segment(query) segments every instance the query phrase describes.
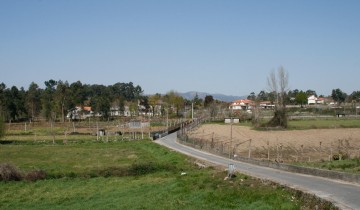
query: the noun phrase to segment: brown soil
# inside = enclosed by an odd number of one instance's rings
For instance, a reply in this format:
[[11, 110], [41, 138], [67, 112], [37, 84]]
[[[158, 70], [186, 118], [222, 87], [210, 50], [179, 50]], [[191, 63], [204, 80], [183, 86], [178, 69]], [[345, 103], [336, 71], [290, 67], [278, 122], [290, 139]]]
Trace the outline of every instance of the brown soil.
[[210, 148], [212, 139], [214, 148], [222, 148], [223, 153], [228, 153], [230, 144], [236, 155], [248, 157], [249, 153], [250, 140], [251, 138], [251, 158], [267, 159], [269, 154], [269, 159], [276, 159], [287, 162], [298, 161], [328, 160], [339, 153], [353, 157], [358, 157], [360, 154], [360, 128], [317, 129], [285, 131], [284, 130], [272, 131], [257, 131], [245, 126], [215, 125], [205, 124], [190, 132], [189, 137], [200, 139], [204, 142], [204, 145]]

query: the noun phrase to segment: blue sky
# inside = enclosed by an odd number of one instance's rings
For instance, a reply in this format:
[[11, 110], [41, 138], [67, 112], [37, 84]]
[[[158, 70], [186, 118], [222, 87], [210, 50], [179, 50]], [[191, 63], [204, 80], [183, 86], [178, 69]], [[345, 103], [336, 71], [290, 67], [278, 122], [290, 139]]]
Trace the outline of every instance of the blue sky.
[[289, 88], [303, 90], [313, 89], [319, 94], [330, 95], [332, 89], [339, 88], [349, 94], [356, 90], [360, 90], [360, 1], [356, 0], [233, 0], [50, 0], [0, 0], [0, 81], [9, 86], [13, 85], [27, 89], [32, 81], [42, 86], [44, 81], [51, 79], [67, 81], [71, 83], [79, 80], [84, 83], [109, 85], [118, 82], [131, 82], [142, 87], [147, 94], [156, 93], [165, 93], [171, 90], [180, 92], [195, 91], [233, 95], [247, 95], [252, 92], [256, 93], [267, 88], [267, 76], [282, 65], [289, 74]]

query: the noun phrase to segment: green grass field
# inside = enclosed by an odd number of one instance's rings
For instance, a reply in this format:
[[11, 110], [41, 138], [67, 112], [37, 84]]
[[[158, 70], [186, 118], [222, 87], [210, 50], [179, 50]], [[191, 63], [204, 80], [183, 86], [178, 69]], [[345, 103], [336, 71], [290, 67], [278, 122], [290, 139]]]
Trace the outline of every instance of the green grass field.
[[[98, 142], [70, 143], [66, 145], [45, 143], [39, 144], [0, 144], [0, 163], [10, 163], [15, 165], [23, 171], [30, 171], [36, 169], [44, 170], [47, 174], [46, 179], [33, 182], [27, 181], [0, 181], [0, 209], [302, 209], [310, 209], [317, 205], [330, 208], [331, 204], [319, 202], [315, 197], [303, 198], [302, 194], [274, 184], [269, 182], [264, 182], [238, 173], [236, 178], [225, 181], [226, 171], [213, 168], [199, 169], [194, 165], [194, 160], [160, 146], [150, 141], [142, 140], [140, 141], [125, 141], [106, 143]], [[185, 176], [181, 176], [181, 172], [186, 172]]]
[[320, 169], [332, 170], [342, 172], [352, 173], [356, 174], [360, 174], [360, 159], [358, 158], [354, 158], [356, 159], [350, 159], [331, 161], [311, 162], [301, 162], [296, 164], [298, 165], [307, 167], [322, 168]]

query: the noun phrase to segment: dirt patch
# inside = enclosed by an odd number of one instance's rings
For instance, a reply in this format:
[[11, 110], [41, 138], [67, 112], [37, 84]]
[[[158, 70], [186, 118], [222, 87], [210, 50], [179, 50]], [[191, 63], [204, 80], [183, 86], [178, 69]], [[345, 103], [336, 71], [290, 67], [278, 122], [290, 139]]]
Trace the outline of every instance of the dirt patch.
[[192, 131], [188, 134], [190, 138], [195, 138], [202, 143], [205, 148], [221, 150], [225, 153], [229, 153], [229, 149], [233, 154], [245, 157], [249, 157], [249, 150], [251, 158], [264, 159], [277, 159], [285, 162], [304, 161], [327, 160], [335, 155], [340, 153], [352, 157], [358, 157], [360, 154], [360, 128], [347, 128], [325, 129], [296, 130], [290, 131], [283, 130], [269, 131], [257, 131], [245, 126], [218, 125], [210, 124], [205, 124]]

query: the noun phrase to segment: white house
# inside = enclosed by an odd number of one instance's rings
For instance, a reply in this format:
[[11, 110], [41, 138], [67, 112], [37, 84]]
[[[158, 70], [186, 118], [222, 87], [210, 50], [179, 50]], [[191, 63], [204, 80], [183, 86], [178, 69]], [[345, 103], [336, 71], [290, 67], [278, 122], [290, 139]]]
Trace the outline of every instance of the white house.
[[233, 110], [248, 110], [252, 109], [252, 108], [254, 104], [252, 100], [244, 99], [240, 99], [242, 100], [237, 100], [231, 103], [229, 108]]
[[312, 105], [316, 104], [317, 100], [317, 97], [314, 95], [312, 95], [308, 97], [308, 105]]
[[317, 98], [316, 103], [317, 104], [326, 104], [326, 98]]
[[328, 104], [332, 105], [334, 101], [328, 98], [321, 97], [317, 98], [316, 96], [312, 95], [308, 97], [308, 105], [323, 104], [321, 105]]
[[122, 112], [123, 113], [120, 108], [119, 106], [112, 106], [110, 109], [110, 116], [122, 116]]
[[94, 115], [94, 113], [91, 108], [90, 106], [76, 106], [75, 108], [68, 110], [67, 117], [69, 119], [74, 120], [78, 120], [85, 119]]

